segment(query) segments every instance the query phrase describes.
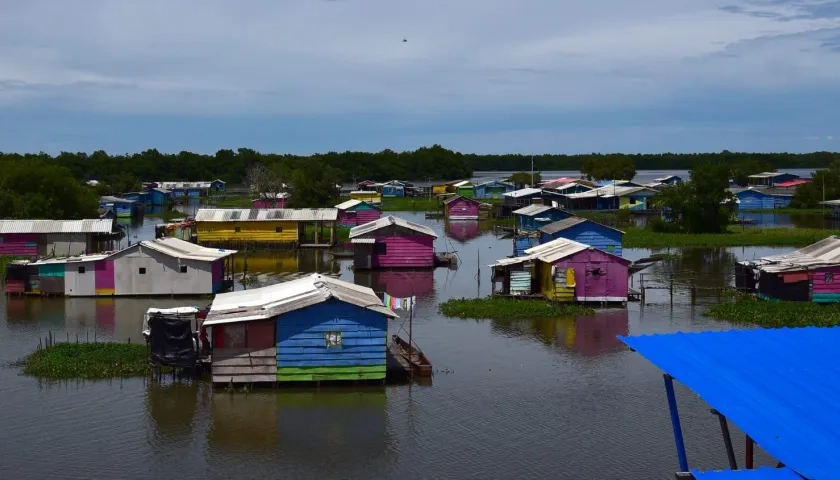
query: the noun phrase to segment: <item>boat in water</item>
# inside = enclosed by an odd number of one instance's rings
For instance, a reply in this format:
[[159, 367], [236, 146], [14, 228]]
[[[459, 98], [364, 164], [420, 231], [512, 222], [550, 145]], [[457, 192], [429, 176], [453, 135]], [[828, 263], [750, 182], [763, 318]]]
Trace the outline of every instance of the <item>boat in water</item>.
[[408, 363], [409, 367], [414, 375], [425, 377], [431, 377], [433, 372], [431, 363], [420, 349], [416, 345], [412, 345], [397, 335], [392, 335], [392, 348], [394, 355]]

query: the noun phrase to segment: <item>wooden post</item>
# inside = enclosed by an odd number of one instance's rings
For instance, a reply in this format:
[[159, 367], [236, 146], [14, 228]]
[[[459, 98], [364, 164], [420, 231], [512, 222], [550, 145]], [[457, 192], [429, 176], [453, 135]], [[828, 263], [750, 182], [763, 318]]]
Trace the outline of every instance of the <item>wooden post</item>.
[[672, 308], [673, 306], [674, 286], [674, 281], [673, 276], [671, 276], [670, 281], [669, 287], [670, 297], [670, 304]]
[[331, 222], [330, 233], [330, 246], [335, 245], [336, 241], [335, 234], [336, 222]]
[[696, 303], [696, 286], [693, 279], [692, 278], [691, 285], [691, 305], [695, 305]]

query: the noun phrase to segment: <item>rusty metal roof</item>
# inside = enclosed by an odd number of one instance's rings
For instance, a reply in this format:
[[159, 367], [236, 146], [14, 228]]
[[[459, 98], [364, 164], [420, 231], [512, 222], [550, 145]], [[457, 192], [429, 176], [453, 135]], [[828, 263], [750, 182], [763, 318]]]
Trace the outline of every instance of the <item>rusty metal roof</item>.
[[334, 208], [308, 209], [287, 209], [275, 208], [273, 209], [199, 209], [194, 217], [197, 222], [272, 221], [335, 221], [338, 217], [338, 210]]
[[27, 233], [111, 233], [113, 230], [114, 219], [86, 219], [84, 220], [0, 220], [0, 234]]
[[215, 298], [207, 315], [204, 326], [267, 319], [334, 299], [376, 312], [392, 318], [398, 318], [397, 314], [385, 306], [372, 289], [318, 274], [313, 274], [299, 279], [261, 288], [218, 294]]
[[430, 227], [389, 215], [372, 222], [362, 225], [354, 227], [350, 230], [349, 237], [351, 239], [375, 232], [376, 231], [394, 225], [437, 238], [437, 235]]

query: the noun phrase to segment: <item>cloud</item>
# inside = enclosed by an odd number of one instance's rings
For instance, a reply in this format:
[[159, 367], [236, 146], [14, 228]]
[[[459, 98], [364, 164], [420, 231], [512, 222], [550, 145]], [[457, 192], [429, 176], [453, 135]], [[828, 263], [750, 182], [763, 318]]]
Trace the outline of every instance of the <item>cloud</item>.
[[[404, 117], [406, 138], [427, 137], [419, 131], [453, 120], [489, 123], [483, 132], [528, 130], [538, 132], [573, 128], [576, 116], [600, 113], [604, 119], [624, 119], [613, 128], [636, 132], [640, 118], [658, 111], [660, 116], [647, 123], [692, 128], [704, 122], [695, 112], [705, 112], [704, 121], [720, 123], [721, 116], [746, 116], [730, 109], [748, 96], [753, 109], [767, 112], [771, 105], [814, 90], [837, 94], [840, 65], [840, 0], [740, 0], [717, 4], [705, 0], [573, 1], [547, 0], [440, 0], [412, 1], [374, 0], [318, 1], [146, 0], [142, 2], [117, 2], [110, 0], [32, 0], [0, 3], [0, 108], [19, 111], [58, 111], [96, 115], [270, 117], [321, 119], [329, 117]], [[519, 118], [542, 115], [549, 110], [563, 122], [509, 129], [509, 111]], [[725, 126], [765, 135], [756, 123], [777, 123], [766, 115]], [[790, 136], [801, 142], [808, 133], [793, 131]], [[684, 117], [674, 118], [673, 112], [682, 108]]]

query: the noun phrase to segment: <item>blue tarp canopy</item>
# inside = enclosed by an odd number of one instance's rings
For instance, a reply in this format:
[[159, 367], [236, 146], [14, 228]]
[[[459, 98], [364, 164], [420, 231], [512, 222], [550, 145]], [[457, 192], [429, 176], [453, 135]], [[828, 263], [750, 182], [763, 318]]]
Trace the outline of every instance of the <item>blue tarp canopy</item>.
[[[840, 327], [824, 328], [799, 328], [735, 330], [723, 332], [683, 333], [619, 337], [623, 342], [699, 395], [712, 407], [739, 427], [766, 451], [793, 471], [810, 480], [840, 479], [840, 352]], [[783, 475], [774, 471], [771, 475]], [[787, 478], [772, 476], [763, 478]]]
[[710, 471], [702, 472], [692, 469], [691, 472], [696, 480], [802, 480], [802, 477], [789, 468], [782, 468], [762, 467], [757, 469]]

